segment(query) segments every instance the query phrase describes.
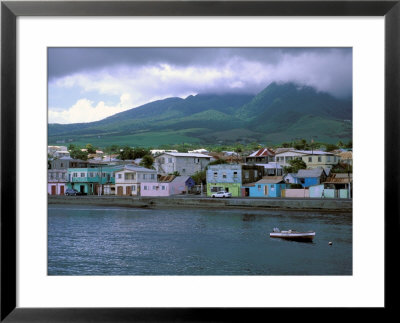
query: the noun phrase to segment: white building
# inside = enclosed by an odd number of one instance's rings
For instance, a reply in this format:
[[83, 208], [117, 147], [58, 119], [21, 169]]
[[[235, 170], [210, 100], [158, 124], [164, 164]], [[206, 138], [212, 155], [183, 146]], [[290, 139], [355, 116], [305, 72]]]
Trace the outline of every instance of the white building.
[[140, 195], [140, 182], [157, 182], [157, 174], [156, 170], [146, 168], [138, 166], [130, 165], [126, 165], [123, 170], [117, 171], [115, 173], [115, 194], [120, 196], [124, 195], [131, 196], [135, 196]]
[[196, 173], [196, 172], [204, 170], [206, 166], [210, 163], [211, 157], [207, 155], [196, 153], [165, 153], [155, 158], [155, 162], [154, 165], [158, 173], [162, 175], [167, 175], [176, 172], [183, 176], [190, 176]]

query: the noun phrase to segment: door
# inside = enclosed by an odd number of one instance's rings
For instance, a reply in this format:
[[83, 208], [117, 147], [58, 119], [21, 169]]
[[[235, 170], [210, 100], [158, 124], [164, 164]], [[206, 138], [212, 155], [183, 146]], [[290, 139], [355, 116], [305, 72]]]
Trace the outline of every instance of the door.
[[51, 187], [51, 195], [56, 195], [56, 187], [57, 186], [53, 185]]
[[264, 195], [267, 196], [268, 196], [268, 187], [266, 184], [264, 187]]
[[132, 187], [131, 186], [127, 186], [126, 189], [126, 195], [130, 196], [132, 192]]
[[60, 195], [64, 195], [64, 186], [60, 186]]
[[123, 187], [122, 186], [118, 186], [117, 189], [117, 194], [118, 196], [122, 196], [123, 194]]

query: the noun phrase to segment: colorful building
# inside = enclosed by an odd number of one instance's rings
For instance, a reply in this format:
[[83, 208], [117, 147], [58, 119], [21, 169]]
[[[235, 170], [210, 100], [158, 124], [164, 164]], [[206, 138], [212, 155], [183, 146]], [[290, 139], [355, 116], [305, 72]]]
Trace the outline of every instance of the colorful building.
[[121, 196], [136, 196], [141, 195], [141, 183], [152, 183], [157, 184], [157, 174], [156, 170], [134, 165], [125, 165], [123, 168], [115, 172], [116, 175], [115, 180], [115, 194]]
[[190, 190], [195, 184], [194, 180], [188, 176], [180, 176], [168, 175], [166, 176], [161, 176], [157, 182], [144, 182], [140, 183], [140, 188], [141, 196], [169, 196], [179, 194], [187, 194]]
[[310, 186], [317, 185], [324, 182], [325, 181], [327, 177], [325, 171], [321, 168], [316, 168], [314, 169], [303, 169], [299, 170], [297, 174], [295, 175], [297, 179], [299, 184], [301, 184], [303, 188], [306, 188]]
[[115, 172], [121, 169], [121, 167], [103, 166], [102, 167], [84, 168], [69, 168], [67, 172], [67, 187], [72, 188], [82, 193], [89, 195], [95, 195], [112, 194], [114, 189], [115, 181]]
[[65, 194], [67, 178], [67, 170], [63, 169], [49, 169], [48, 172], [48, 194], [51, 195], [63, 195]]
[[287, 184], [285, 182], [282, 176], [265, 176], [260, 180], [254, 183], [242, 185], [249, 188], [249, 197], [282, 197], [281, 191], [286, 189]]
[[264, 174], [264, 166], [233, 164], [219, 164], [209, 166], [206, 173], [207, 189], [207, 196], [211, 196], [215, 192], [222, 191], [230, 192], [233, 197], [248, 196], [248, 189], [246, 192], [246, 188], [242, 189], [242, 185], [260, 180]]

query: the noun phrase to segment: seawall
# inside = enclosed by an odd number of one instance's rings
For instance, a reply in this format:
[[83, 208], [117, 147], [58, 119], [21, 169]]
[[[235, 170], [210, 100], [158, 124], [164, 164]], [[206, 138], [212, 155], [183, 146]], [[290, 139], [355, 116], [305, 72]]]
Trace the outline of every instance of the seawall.
[[264, 209], [304, 211], [333, 212], [341, 212], [352, 213], [352, 200], [346, 199], [313, 199], [281, 198], [219, 198], [195, 197], [132, 197], [110, 196], [48, 196], [48, 204], [69, 204], [90, 205], [131, 207], [146, 208], [225, 208]]

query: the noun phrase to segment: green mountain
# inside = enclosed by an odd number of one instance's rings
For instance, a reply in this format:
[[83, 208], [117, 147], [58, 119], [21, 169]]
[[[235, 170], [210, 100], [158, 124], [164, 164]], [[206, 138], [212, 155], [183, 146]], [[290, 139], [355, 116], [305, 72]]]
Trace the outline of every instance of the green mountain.
[[290, 83], [282, 84], [272, 83], [257, 95], [241, 94], [201, 94], [184, 98], [170, 98], [149, 103], [95, 122], [72, 124], [48, 124], [49, 144], [55, 144], [63, 141], [67, 143], [84, 144], [89, 143], [101, 147], [113, 144], [137, 146], [149, 146], [156, 147], [163, 144], [190, 143], [201, 143], [205, 144], [218, 143], [228, 144], [238, 142], [261, 142], [269, 144], [279, 143], [297, 138], [305, 138], [316, 137], [318, 141], [331, 142], [352, 139], [352, 99], [340, 100], [326, 93], [318, 92], [313, 88]]

